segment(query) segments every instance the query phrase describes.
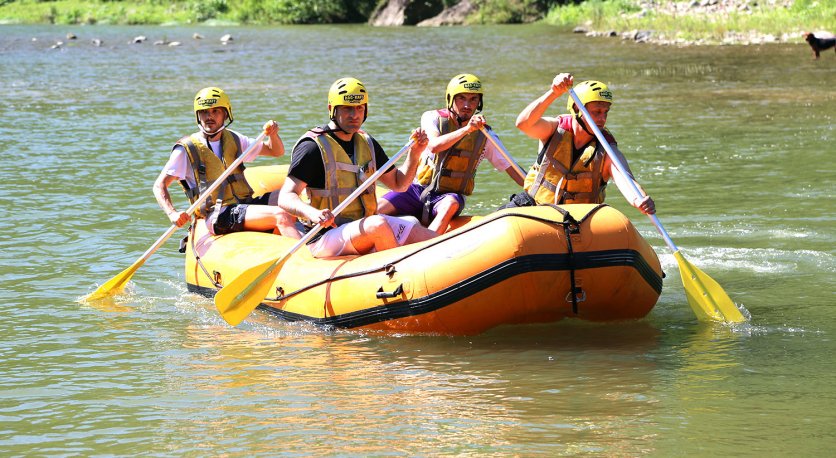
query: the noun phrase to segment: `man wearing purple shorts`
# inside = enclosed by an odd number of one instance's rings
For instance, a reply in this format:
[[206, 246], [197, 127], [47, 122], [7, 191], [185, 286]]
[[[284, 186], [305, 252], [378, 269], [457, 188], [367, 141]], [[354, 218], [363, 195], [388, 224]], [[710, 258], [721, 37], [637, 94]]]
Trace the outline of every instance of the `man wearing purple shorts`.
[[431, 230], [439, 234], [445, 233], [451, 220], [460, 213], [465, 204], [465, 196], [473, 192], [475, 173], [482, 159], [487, 158], [497, 170], [503, 170], [522, 187], [524, 178], [487, 139], [480, 129], [487, 127], [485, 119], [480, 113], [483, 106], [483, 93], [481, 81], [473, 74], [460, 74], [453, 78], [447, 86], [446, 95], [447, 108], [424, 112], [421, 119], [421, 126], [430, 141], [423, 153], [415, 180], [405, 192], [389, 192], [378, 200], [378, 212], [387, 215], [407, 215], [416, 217]]

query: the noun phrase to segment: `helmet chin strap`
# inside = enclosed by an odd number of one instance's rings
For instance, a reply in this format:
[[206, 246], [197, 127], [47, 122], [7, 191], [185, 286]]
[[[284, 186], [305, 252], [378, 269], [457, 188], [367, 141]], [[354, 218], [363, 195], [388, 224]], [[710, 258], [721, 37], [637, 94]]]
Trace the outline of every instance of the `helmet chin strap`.
[[575, 116], [578, 122], [586, 133], [594, 137], [594, 136], [593, 132], [589, 129], [585, 121], [582, 116], [579, 114]]
[[455, 115], [457, 123], [460, 125], [464, 122], [464, 118], [459, 115], [453, 108], [452, 106], [447, 110], [454, 115]]
[[232, 122], [233, 121], [230, 121], [218, 129], [214, 132], [209, 132], [205, 129], [201, 123], [198, 123], [199, 128], [202, 133], [207, 137], [211, 137], [220, 133], [228, 127]]
[[342, 128], [339, 124], [336, 119], [336, 117], [332, 117], [331, 120], [333, 123], [337, 128], [338, 129], [331, 129], [328, 131], [333, 132], [342, 132], [346, 134], [350, 134]]
[[[331, 129], [328, 131], [333, 132], [342, 132], [348, 135], [352, 135], [351, 134], [343, 129], [337, 121], [336, 116], [332, 116], [331, 115], [330, 120], [337, 128], [338, 129]], [[363, 124], [367, 118], [367, 110], [364, 115]], [[367, 107], [367, 103], [365, 106]], [[329, 107], [330, 109], [330, 104]]]
[[[461, 125], [465, 122], [464, 118], [459, 115], [453, 108], [452, 106], [447, 110], [454, 115], [455, 115], [457, 123]], [[473, 115], [472, 113], [471, 118], [475, 115], [480, 113], [481, 111], [477, 109], [478, 110], [474, 110]]]
[[581, 115], [579, 111], [575, 116], [575, 117], [577, 121], [581, 126], [584, 131], [592, 137], [595, 138], [595, 134], [588, 128], [587, 123], [588, 122], [592, 122], [589, 120], [585, 120]]

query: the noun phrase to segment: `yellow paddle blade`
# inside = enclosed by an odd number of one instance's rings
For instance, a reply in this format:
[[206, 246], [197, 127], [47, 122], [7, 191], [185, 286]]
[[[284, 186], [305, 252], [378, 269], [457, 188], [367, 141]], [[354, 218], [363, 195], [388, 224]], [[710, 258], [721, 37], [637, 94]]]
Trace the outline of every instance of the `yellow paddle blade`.
[[219, 312], [226, 322], [233, 326], [237, 326], [242, 321], [253, 311], [269, 293], [283, 265], [289, 256], [285, 255], [281, 258], [263, 263], [250, 268], [241, 274], [217, 292], [214, 298], [214, 302]]
[[700, 321], [722, 321], [734, 323], [745, 322], [746, 318], [718, 283], [695, 266], [689, 263], [679, 251], [675, 251], [674, 256], [679, 265], [680, 273], [686, 293], [689, 304]]
[[125, 285], [132, 276], [145, 262], [145, 258], [140, 258], [133, 264], [100, 286], [94, 291], [81, 299], [79, 302], [83, 303], [102, 299], [122, 291]]

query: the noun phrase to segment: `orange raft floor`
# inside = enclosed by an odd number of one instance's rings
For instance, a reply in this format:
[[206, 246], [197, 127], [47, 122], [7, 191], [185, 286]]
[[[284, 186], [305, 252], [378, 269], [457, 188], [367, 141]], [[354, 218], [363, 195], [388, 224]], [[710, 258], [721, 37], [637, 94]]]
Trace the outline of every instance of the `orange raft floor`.
[[[555, 322], [565, 318], [600, 321], [641, 319], [652, 310], [662, 291], [662, 270], [656, 253], [621, 212], [607, 205], [567, 205], [530, 207], [504, 210], [482, 217], [460, 217], [456, 222], [457, 228], [431, 240], [367, 255], [315, 259], [304, 246], [291, 256], [284, 265], [271, 292], [258, 308], [287, 321], [304, 321], [327, 327], [414, 334], [474, 335], [500, 325]], [[201, 220], [191, 233], [186, 252], [186, 281], [189, 290], [211, 297], [222, 286], [250, 267], [280, 257], [294, 245], [295, 240], [268, 233], [244, 232], [215, 237], [208, 235]], [[573, 283], [576, 297], [572, 302]]]

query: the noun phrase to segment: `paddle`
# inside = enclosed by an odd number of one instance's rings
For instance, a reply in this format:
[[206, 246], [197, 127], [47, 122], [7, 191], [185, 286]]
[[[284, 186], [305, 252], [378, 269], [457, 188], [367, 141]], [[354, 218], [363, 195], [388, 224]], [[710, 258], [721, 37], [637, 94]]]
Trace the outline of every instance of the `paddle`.
[[[653, 214], [648, 216], [671, 250], [678, 263], [681, 276], [689, 304], [700, 321], [723, 321], [736, 323], [746, 321], [745, 317], [717, 282], [686, 260], [663, 227], [657, 216]], [[587, 121], [588, 125], [593, 129], [595, 135], [605, 149], [610, 159], [624, 177], [629, 177], [627, 169], [613, 150], [579, 98], [573, 88], [569, 88], [569, 93]], [[636, 197], [640, 199], [644, 197], [633, 180], [628, 180]]]
[[526, 174], [516, 161], [512, 158], [510, 154], [498, 138], [494, 135], [493, 131], [488, 131], [485, 127], [479, 128], [488, 139], [501, 153], [509, 164], [516, 169], [521, 176], [525, 178]]
[[[93, 292], [81, 299], [80, 302], [87, 302], [104, 298], [120, 291], [132, 276], [158, 248], [164, 244], [173, 234], [179, 227], [175, 224], [171, 224], [173, 225], [138, 259], [130, 266], [100, 286]], [[220, 175], [218, 179], [209, 186], [202, 194], [208, 195], [215, 191], [223, 182], [226, 178], [234, 172], [244, 161], [254, 147], [262, 142], [266, 135], [263, 131], [239, 157]], [[203, 201], [198, 199], [185, 211], [191, 216], [200, 204], [201, 206]]]
[[[214, 298], [215, 304], [219, 312], [226, 322], [233, 326], [237, 326], [242, 321], [255, 309], [268, 294], [281, 269], [291, 255], [315, 237], [322, 228], [321, 224], [317, 224], [283, 255], [277, 259], [268, 261], [250, 268], [246, 270], [217, 292]], [[331, 212], [335, 217], [340, 213], [369, 187], [373, 185], [376, 180], [399, 160], [413, 144], [415, 140], [410, 140], [407, 144], [375, 172]]]

